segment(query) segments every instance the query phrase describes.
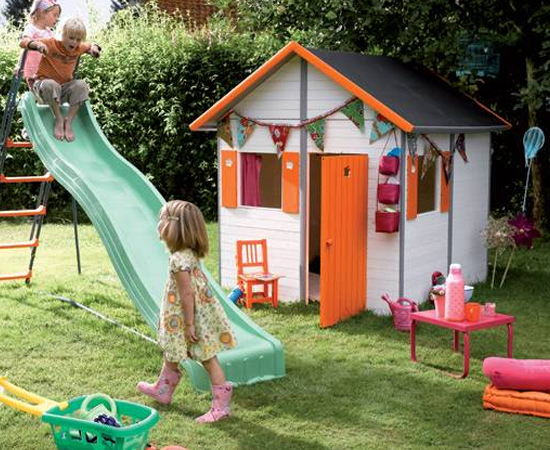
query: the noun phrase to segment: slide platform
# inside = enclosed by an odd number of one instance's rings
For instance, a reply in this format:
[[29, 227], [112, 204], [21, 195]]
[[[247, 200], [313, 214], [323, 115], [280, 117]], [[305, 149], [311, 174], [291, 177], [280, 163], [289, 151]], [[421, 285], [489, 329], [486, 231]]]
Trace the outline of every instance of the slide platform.
[[[56, 140], [53, 135], [53, 115], [48, 106], [37, 105], [31, 93], [26, 93], [19, 103], [25, 127], [37, 153], [46, 167], [60, 184], [74, 197], [89, 217], [101, 238], [124, 288], [150, 327], [156, 332], [159, 315], [159, 305], [164, 285], [168, 275], [168, 255], [157, 234], [158, 213], [165, 201], [161, 195], [142, 173], [120, 155], [109, 142], [101, 130], [88, 102], [83, 105], [73, 123], [76, 139], [73, 143]], [[249, 384], [285, 376], [284, 350], [281, 343], [256, 324], [227, 299], [221, 288], [208, 272], [204, 269], [212, 289], [224, 308], [231, 322], [238, 341], [237, 348], [219, 353], [219, 359], [228, 379], [237, 385]], [[186, 370], [194, 387], [200, 390], [208, 390], [211, 384], [202, 365], [187, 359], [182, 365]]]

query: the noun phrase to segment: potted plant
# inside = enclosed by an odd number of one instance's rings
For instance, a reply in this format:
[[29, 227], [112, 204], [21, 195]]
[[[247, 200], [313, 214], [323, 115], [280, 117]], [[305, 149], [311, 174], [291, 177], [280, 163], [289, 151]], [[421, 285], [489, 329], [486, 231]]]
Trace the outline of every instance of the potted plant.
[[499, 256], [509, 251], [508, 260], [499, 285], [500, 289], [503, 286], [514, 255], [517, 248], [522, 247], [529, 249], [533, 248], [533, 239], [540, 237], [540, 233], [534, 226], [533, 222], [520, 212], [513, 220], [507, 217], [503, 217], [496, 219], [490, 216], [488, 224], [483, 234], [486, 241], [486, 246], [494, 251], [494, 255], [493, 268], [491, 280], [491, 288], [494, 288], [497, 264]]

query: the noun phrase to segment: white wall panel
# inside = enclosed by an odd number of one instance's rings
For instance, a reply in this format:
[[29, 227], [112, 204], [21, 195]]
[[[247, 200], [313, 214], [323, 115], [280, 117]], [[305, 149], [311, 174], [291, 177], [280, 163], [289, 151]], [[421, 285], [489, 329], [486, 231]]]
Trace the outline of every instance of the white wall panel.
[[482, 232], [486, 226], [489, 212], [490, 172], [490, 133], [466, 135], [465, 142], [469, 163], [465, 163], [457, 153], [455, 157], [453, 212], [453, 261], [462, 264], [464, 276], [467, 282], [472, 283], [484, 280], [487, 275], [487, 252], [482, 234]]
[[222, 286], [229, 288], [236, 284], [237, 276], [235, 256], [236, 256], [236, 241], [239, 240], [267, 238], [269, 271], [284, 276], [279, 280], [280, 298], [287, 300], [297, 300], [299, 296], [299, 260], [300, 250], [299, 227], [299, 216], [295, 214], [287, 214], [278, 209], [241, 207], [234, 209], [221, 208], [219, 221], [220, 225], [220, 244], [221, 282]]
[[[426, 300], [431, 286], [431, 275], [435, 270], [446, 274], [447, 270], [448, 234], [449, 214], [440, 212], [440, 196], [441, 158], [437, 158], [436, 177], [436, 207], [435, 211], [420, 214], [413, 220], [405, 221], [405, 250], [404, 254], [405, 264], [404, 296], [420, 303]], [[443, 151], [449, 151], [449, 135], [429, 135], [430, 139]], [[424, 145], [420, 137], [418, 141], [419, 152], [423, 153]], [[406, 191], [404, 201], [406, 205]]]

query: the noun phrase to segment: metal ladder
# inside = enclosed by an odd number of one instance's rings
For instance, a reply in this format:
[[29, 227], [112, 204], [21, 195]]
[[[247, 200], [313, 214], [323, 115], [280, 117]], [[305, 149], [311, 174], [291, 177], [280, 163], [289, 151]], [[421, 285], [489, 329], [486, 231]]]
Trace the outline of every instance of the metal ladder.
[[[41, 176], [25, 176], [9, 177], [4, 174], [5, 163], [8, 155], [8, 149], [33, 148], [32, 142], [14, 142], [9, 138], [18, 101], [17, 96], [23, 80], [23, 71], [27, 55], [26, 49], [21, 58], [16, 72], [13, 77], [3, 115], [0, 136], [0, 189], [3, 189], [5, 185], [19, 183], [41, 183], [35, 209], [9, 210], [0, 210], [0, 218], [25, 217], [32, 217], [32, 222], [30, 236], [28, 241], [18, 242], [0, 243], [0, 250], [7, 250], [25, 248], [30, 248], [30, 259], [27, 271], [15, 273], [0, 274], [0, 281], [6, 281], [24, 279], [28, 285], [31, 281], [33, 267], [39, 243], [41, 230], [47, 210], [47, 204], [52, 182], [55, 178], [48, 172]], [[78, 271], [79, 275], [81, 271], [77, 224], [77, 214], [76, 203], [73, 198], [73, 219], [75, 238]]]

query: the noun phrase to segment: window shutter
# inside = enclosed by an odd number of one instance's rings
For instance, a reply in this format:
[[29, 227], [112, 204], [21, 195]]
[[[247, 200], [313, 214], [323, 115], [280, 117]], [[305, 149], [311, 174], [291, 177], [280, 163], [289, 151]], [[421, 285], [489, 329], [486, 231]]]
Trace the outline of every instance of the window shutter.
[[[440, 212], [448, 212], [450, 207], [450, 179], [448, 183], [445, 177], [444, 163], [442, 159], [441, 168], [441, 173], [440, 180], [441, 178], [440, 187]], [[452, 152], [442, 152], [446, 155], [444, 156], [448, 158], [451, 153]]]
[[407, 193], [406, 197], [407, 199], [406, 220], [412, 220], [416, 219], [417, 215], [418, 203], [418, 156], [415, 156], [415, 171], [413, 172], [412, 160], [412, 156], [407, 156]]
[[221, 150], [221, 186], [222, 206], [228, 208], [236, 208], [238, 205], [237, 190], [237, 151], [233, 150]]
[[299, 153], [295, 152], [284, 152], [282, 159], [282, 172], [283, 182], [282, 197], [283, 195], [282, 208], [283, 212], [290, 213], [299, 213]]

